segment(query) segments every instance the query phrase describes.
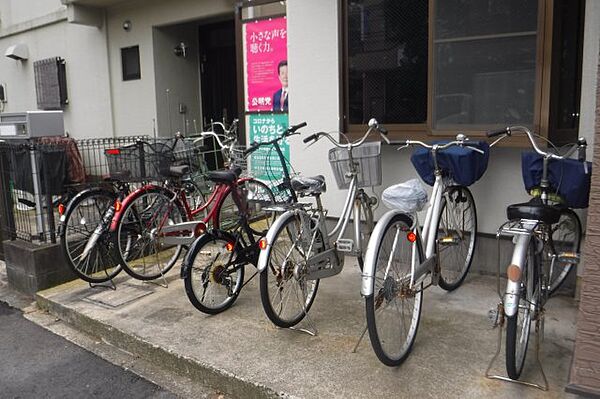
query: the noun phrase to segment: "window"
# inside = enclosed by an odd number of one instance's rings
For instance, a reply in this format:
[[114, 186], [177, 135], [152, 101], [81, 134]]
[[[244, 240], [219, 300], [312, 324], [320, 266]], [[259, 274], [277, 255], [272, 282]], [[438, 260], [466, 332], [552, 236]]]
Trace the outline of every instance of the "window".
[[133, 47], [121, 48], [122, 67], [123, 81], [134, 80], [141, 78], [140, 64], [139, 51], [139, 46], [131, 46]]
[[360, 0], [349, 1], [347, 11], [348, 92], [349, 124], [365, 124], [372, 116], [386, 123], [426, 123], [427, 115], [428, 10], [427, 1], [417, 0], [404, 1], [390, 0]]
[[372, 117], [385, 124], [391, 132], [403, 137], [414, 134], [454, 135], [457, 130], [478, 134], [497, 126], [520, 124], [532, 127], [546, 135], [548, 120], [542, 122], [541, 115], [548, 115], [550, 57], [543, 51], [552, 39], [547, 33], [552, 26], [550, 5], [539, 0], [343, 0], [344, 42], [344, 91], [343, 96], [344, 129], [350, 133], [364, 131], [364, 125]]

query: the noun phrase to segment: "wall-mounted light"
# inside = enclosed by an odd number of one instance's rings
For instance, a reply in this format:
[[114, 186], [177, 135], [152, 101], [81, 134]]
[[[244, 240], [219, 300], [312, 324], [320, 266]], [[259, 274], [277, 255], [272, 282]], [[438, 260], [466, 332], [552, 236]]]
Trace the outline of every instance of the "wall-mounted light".
[[175, 55], [178, 57], [181, 57], [186, 58], [187, 56], [188, 46], [183, 42], [181, 42], [175, 46], [173, 50]]
[[27, 60], [29, 55], [27, 45], [26, 45], [22, 43], [18, 43], [20, 44], [13, 45], [7, 48], [5, 55], [7, 57], [16, 60], [21, 60], [19, 61]]
[[122, 25], [122, 27], [125, 31], [129, 32], [131, 30], [132, 26], [132, 22], [129, 20], [125, 20]]

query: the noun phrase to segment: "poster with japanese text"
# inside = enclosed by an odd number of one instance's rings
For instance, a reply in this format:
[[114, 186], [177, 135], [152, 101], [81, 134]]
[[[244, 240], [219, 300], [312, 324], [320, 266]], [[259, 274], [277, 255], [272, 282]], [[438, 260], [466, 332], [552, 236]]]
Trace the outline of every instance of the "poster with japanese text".
[[[280, 136], [288, 127], [288, 114], [250, 114], [248, 118], [249, 134], [250, 142], [265, 142], [270, 141]], [[275, 148], [271, 145], [261, 147], [251, 155], [251, 175], [258, 179], [271, 182], [283, 179], [283, 168]], [[286, 159], [289, 159], [289, 144], [285, 138], [279, 144]]]
[[245, 108], [247, 112], [267, 111], [276, 112], [288, 112], [287, 46], [287, 26], [285, 17], [274, 18], [244, 23], [244, 49], [246, 72], [246, 91]]

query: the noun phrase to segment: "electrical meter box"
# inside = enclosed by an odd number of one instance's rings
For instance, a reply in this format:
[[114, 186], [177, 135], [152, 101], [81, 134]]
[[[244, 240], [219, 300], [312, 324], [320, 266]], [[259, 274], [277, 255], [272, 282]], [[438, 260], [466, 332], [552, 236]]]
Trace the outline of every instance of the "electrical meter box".
[[0, 113], [0, 140], [5, 139], [27, 139], [48, 136], [64, 136], [64, 126], [63, 111], [27, 111], [18, 113]]

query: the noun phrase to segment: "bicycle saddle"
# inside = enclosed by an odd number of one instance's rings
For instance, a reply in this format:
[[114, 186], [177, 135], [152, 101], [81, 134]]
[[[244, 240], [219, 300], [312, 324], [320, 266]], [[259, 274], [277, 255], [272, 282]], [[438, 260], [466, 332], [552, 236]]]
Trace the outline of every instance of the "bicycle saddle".
[[224, 183], [228, 184], [232, 183], [237, 180], [242, 171], [241, 167], [234, 167], [228, 170], [217, 171], [213, 171], [208, 173], [207, 178], [212, 181], [218, 183]]
[[181, 165], [177, 166], [170, 166], [169, 169], [169, 174], [174, 177], [180, 177], [188, 173], [189, 173], [190, 169], [188, 165]]
[[295, 177], [290, 180], [291, 186], [293, 190], [300, 194], [309, 195], [316, 195], [322, 193], [326, 191], [326, 185], [324, 176], [318, 175], [319, 176], [307, 177]]
[[507, 216], [509, 220], [524, 219], [537, 220], [547, 224], [553, 224], [558, 222], [560, 218], [560, 210], [558, 207], [549, 205], [544, 205], [539, 198], [535, 198], [528, 202], [510, 205], [507, 208]]

